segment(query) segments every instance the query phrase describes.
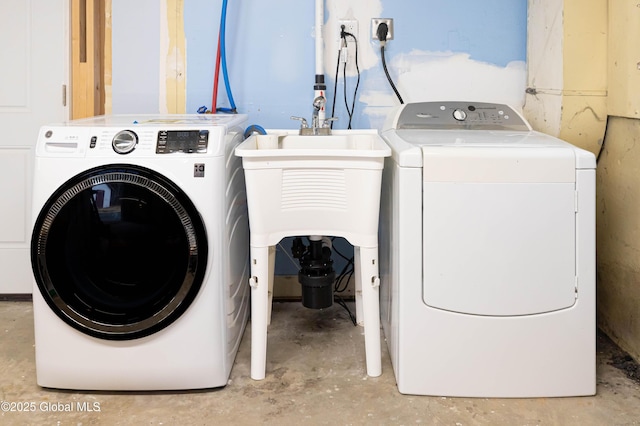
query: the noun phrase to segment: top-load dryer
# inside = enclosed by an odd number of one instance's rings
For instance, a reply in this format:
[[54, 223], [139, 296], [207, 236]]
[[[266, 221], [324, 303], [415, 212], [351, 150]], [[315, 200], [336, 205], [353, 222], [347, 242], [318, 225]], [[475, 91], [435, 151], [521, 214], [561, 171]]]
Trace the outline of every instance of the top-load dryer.
[[383, 136], [393, 152], [385, 167], [382, 192], [381, 231], [381, 254], [381, 304], [382, 320], [400, 393], [474, 397], [531, 397], [591, 395], [595, 393], [595, 155], [553, 137], [534, 131], [516, 111], [506, 105], [468, 102], [428, 102], [403, 105], [388, 120]]

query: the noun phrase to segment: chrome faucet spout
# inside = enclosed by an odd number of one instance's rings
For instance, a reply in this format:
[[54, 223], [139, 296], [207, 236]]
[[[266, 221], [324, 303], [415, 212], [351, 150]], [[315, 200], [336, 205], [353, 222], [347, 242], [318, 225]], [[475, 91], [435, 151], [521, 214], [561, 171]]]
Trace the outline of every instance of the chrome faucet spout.
[[317, 113], [325, 106], [326, 102], [326, 98], [323, 96], [319, 96], [315, 98], [313, 102], [313, 106], [315, 111], [315, 113]]
[[314, 99], [313, 104], [313, 109], [314, 107], [312, 118], [312, 130], [314, 135], [318, 135], [318, 129], [320, 128], [319, 115], [319, 111], [325, 106], [326, 102], [326, 98], [323, 96], [319, 96]]

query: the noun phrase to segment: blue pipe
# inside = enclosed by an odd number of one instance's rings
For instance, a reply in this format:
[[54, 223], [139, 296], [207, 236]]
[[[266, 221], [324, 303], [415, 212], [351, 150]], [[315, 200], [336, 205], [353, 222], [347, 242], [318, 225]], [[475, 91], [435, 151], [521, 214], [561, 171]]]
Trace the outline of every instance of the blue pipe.
[[257, 133], [261, 135], [266, 135], [267, 133], [263, 127], [259, 125], [255, 124], [253, 124], [249, 126], [245, 129], [244, 136], [245, 139], [252, 135], [252, 134]]
[[226, 60], [225, 36], [226, 30], [226, 20], [227, 0], [223, 0], [222, 7], [220, 30], [220, 35], [221, 63], [227, 96], [228, 96], [232, 112], [236, 112], [236, 107], [231, 90], [229, 82]]

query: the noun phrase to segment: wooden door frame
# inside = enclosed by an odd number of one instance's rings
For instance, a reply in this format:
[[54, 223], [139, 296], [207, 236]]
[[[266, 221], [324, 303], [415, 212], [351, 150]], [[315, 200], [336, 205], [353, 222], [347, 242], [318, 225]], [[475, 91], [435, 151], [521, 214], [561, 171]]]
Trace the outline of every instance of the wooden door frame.
[[111, 66], [111, 24], [110, 20], [111, 0], [71, 0], [70, 20], [71, 24], [71, 106], [70, 118], [75, 119], [105, 114], [106, 96], [106, 88], [111, 82], [110, 72]]

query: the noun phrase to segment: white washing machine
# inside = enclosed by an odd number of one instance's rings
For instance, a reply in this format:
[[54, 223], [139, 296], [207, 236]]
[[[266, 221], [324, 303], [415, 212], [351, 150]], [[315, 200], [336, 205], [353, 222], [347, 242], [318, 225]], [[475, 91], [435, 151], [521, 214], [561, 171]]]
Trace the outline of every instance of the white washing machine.
[[240, 160], [233, 155], [234, 148], [242, 139], [243, 115], [203, 115], [133, 116], [105, 116], [42, 127], [36, 149], [33, 208], [34, 224], [31, 251], [34, 280], [33, 299], [37, 381], [43, 387], [85, 390], [170, 390], [211, 388], [226, 385], [248, 317], [249, 235], [244, 179]]
[[399, 390], [407, 394], [471, 397], [540, 397], [594, 395], [596, 389], [595, 366], [595, 159], [592, 154], [552, 137], [534, 131], [516, 111], [505, 105], [468, 102], [428, 102], [403, 105], [390, 117], [382, 136], [393, 150], [383, 175], [381, 225], [381, 305], [382, 321]]

